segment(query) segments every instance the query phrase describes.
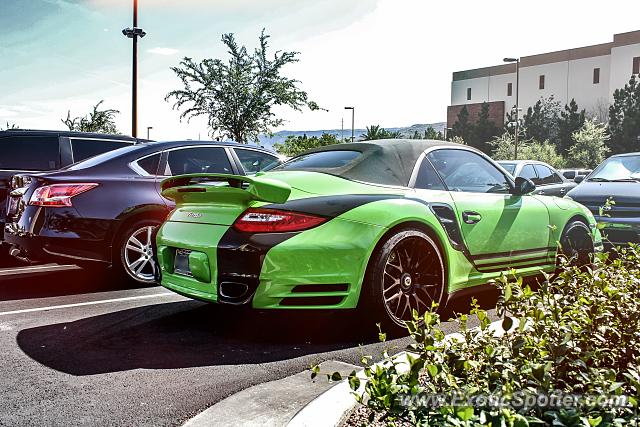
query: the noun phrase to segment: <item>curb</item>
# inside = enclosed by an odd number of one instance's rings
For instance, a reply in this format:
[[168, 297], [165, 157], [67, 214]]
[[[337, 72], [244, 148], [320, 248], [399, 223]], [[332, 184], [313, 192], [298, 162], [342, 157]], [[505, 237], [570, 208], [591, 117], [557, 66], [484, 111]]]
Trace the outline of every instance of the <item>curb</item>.
[[[339, 426], [349, 412], [357, 405], [351, 389], [347, 381], [343, 380], [332, 388], [326, 391], [301, 409], [291, 420], [287, 425], [289, 427], [332, 427]], [[506, 333], [502, 327], [502, 319], [490, 323], [489, 330], [498, 337]], [[444, 340], [452, 340], [459, 339], [463, 336], [458, 332], [454, 332], [446, 335]], [[365, 385], [365, 381], [364, 371], [360, 370], [357, 374], [362, 381], [360, 387], [357, 392], [362, 392]], [[399, 372], [409, 368], [407, 362], [400, 362]], [[393, 358], [405, 358], [408, 353], [403, 351], [393, 356]], [[513, 324], [512, 329], [518, 326], [518, 320], [513, 318]], [[371, 366], [377, 366], [388, 362], [381, 361]]]

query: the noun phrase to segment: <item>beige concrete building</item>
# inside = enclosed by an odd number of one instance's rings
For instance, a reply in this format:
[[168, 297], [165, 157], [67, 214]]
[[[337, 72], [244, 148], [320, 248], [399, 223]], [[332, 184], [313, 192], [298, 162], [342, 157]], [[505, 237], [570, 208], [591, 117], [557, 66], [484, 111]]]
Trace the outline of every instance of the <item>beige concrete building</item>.
[[[595, 115], [604, 113], [613, 99], [614, 90], [623, 87], [629, 80], [632, 74], [640, 74], [640, 30], [626, 33], [615, 34], [612, 42], [535, 55], [520, 58], [519, 105], [523, 113], [542, 97], [554, 96], [563, 106], [574, 98], [581, 109]], [[467, 105], [470, 112], [478, 111], [484, 101], [490, 104], [491, 117], [498, 122], [516, 104], [516, 63], [506, 63], [494, 66], [454, 72], [451, 87], [451, 104], [448, 108], [447, 121], [449, 127], [454, 123], [462, 106]], [[471, 113], [470, 118], [475, 120], [476, 114]]]

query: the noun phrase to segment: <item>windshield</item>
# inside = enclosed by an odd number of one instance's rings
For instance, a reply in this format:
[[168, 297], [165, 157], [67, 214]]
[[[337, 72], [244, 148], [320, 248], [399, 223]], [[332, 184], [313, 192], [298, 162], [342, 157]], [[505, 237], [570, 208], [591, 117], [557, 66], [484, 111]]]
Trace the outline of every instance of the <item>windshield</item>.
[[635, 155], [631, 156], [624, 156], [612, 157], [608, 159], [597, 168], [589, 177], [588, 181], [636, 181], [640, 180], [640, 155]]
[[502, 168], [503, 168], [512, 175], [514, 174], [516, 166], [516, 164], [512, 163], [508, 163], [498, 162]]

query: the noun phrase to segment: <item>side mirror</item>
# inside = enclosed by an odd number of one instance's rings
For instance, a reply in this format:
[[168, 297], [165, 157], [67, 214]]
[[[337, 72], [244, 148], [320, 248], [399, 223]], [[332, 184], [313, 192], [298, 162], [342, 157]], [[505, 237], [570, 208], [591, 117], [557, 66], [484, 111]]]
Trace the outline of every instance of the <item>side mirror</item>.
[[583, 175], [576, 175], [574, 179], [574, 182], [579, 184], [580, 183], [585, 179], [585, 176]]
[[526, 178], [520, 177], [516, 177], [515, 182], [514, 195], [524, 195], [529, 194], [535, 191], [536, 185], [530, 180]]

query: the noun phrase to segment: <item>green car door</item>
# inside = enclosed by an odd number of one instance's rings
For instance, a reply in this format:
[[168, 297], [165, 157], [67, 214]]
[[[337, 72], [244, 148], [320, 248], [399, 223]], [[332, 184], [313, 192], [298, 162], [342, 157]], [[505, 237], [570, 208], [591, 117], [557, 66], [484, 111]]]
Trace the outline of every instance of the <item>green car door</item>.
[[551, 231], [549, 227], [549, 214], [546, 205], [534, 196], [511, 194], [511, 186], [509, 181], [499, 169], [481, 155], [466, 150], [448, 148], [435, 150], [428, 154], [427, 158], [433, 165], [449, 190], [453, 200], [464, 240], [470, 255], [478, 268], [497, 269], [508, 267], [521, 267], [546, 263], [553, 254], [549, 250]]

